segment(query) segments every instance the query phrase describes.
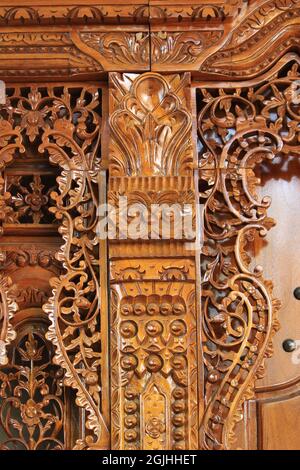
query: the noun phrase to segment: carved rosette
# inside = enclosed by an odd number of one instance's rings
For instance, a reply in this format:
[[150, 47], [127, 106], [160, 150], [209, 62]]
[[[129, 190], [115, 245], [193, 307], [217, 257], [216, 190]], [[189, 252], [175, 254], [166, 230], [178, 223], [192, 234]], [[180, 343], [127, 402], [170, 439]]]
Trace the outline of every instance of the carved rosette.
[[[185, 250], [186, 239], [163, 239], [160, 228], [154, 238], [122, 239], [109, 242], [111, 299], [111, 366], [112, 448], [119, 449], [193, 449], [198, 447], [197, 339], [196, 335], [195, 262], [193, 252]], [[195, 195], [193, 175], [192, 124], [189, 97], [189, 78], [187, 74], [162, 76], [153, 72], [140, 75], [128, 74], [111, 74], [110, 124], [111, 138], [109, 161], [109, 202], [117, 208], [119, 195], [127, 197], [128, 205], [141, 204], [149, 210], [153, 204], [189, 204], [194, 215]], [[121, 213], [121, 219], [130, 222], [130, 217]], [[118, 234], [123, 234], [118, 225]]]
[[208, 449], [225, 449], [234, 447], [234, 427], [236, 422], [243, 418], [242, 403], [253, 396], [253, 386], [256, 379], [261, 377], [264, 371], [264, 359], [272, 354], [272, 337], [278, 327], [277, 312], [281, 303], [272, 297], [272, 283], [263, 279], [261, 266], [251, 266], [251, 248], [256, 237], [264, 237], [275, 222], [266, 215], [271, 202], [269, 197], [259, 198], [257, 192], [259, 181], [254, 171], [266, 159], [272, 160], [275, 156], [282, 159], [287, 155], [297, 155], [299, 151], [299, 104], [295, 101], [293, 92], [295, 81], [299, 79], [299, 65], [291, 55], [285, 61], [280, 70], [276, 69], [270, 72], [270, 77], [250, 88], [246, 84], [237, 88], [224, 88], [208, 87], [199, 89], [199, 137], [202, 147], [200, 154], [200, 183], [203, 207], [204, 243], [201, 256], [202, 272], [202, 306], [203, 350], [205, 366], [205, 392], [207, 403], [201, 427], [201, 447]]

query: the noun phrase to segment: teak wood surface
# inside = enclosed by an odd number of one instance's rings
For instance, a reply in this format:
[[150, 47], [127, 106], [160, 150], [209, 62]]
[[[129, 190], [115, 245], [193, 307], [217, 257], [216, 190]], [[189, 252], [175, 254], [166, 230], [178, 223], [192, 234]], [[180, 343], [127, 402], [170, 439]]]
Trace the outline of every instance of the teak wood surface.
[[[284, 449], [300, 449], [299, 346], [300, 342], [299, 303], [293, 292], [300, 284], [298, 236], [300, 228], [299, 210], [300, 74], [300, 0], [197, 0], [190, 4], [181, 0], [115, 1], [79, 0], [2, 0], [0, 7], [0, 78], [6, 85], [6, 103], [0, 106], [0, 270], [0, 449], [34, 450], [69, 449], [163, 450]], [[132, 219], [118, 207], [119, 197], [126, 197], [129, 204], [172, 204], [189, 205], [195, 238], [165, 238], [159, 229], [155, 238], [122, 239], [122, 226]], [[108, 202], [120, 219], [116, 239], [100, 240], [97, 228], [101, 222], [98, 205]], [[296, 349], [290, 353], [282, 348], [289, 338]]]

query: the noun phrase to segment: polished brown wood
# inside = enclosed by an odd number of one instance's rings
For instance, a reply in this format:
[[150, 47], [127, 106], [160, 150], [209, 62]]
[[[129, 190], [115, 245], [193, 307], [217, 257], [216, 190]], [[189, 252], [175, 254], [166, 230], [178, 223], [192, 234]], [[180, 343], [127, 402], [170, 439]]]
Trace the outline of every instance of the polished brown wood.
[[[299, 119], [299, 0], [195, 0], [191, 6], [179, 0], [104, 0], [51, 0], [2, 0], [0, 7], [0, 78], [6, 82], [6, 103], [0, 106], [0, 217], [1, 221], [0, 292], [0, 448], [53, 449], [259, 449], [300, 448], [297, 413], [299, 406], [298, 340], [298, 301], [292, 292], [299, 286], [297, 260], [298, 206], [290, 201], [298, 198]], [[183, 219], [189, 217], [192, 236], [175, 237], [176, 221], [172, 222], [168, 239], [162, 233], [163, 214], [153, 237], [134, 226], [133, 237], [124, 239], [123, 228], [132, 222], [136, 213], [124, 214], [118, 203], [123, 196], [130, 205], [179, 204]], [[118, 217], [115, 238], [100, 239], [98, 230], [103, 220], [98, 207], [107, 201]], [[25, 384], [42, 376], [40, 383], [46, 402]], [[286, 352], [282, 343], [289, 338], [295, 342], [296, 351]], [[21, 377], [26, 377], [23, 395], [16, 398]], [[47, 416], [43, 407], [48, 399], [53, 405]], [[8, 377], [14, 377], [10, 388]]]

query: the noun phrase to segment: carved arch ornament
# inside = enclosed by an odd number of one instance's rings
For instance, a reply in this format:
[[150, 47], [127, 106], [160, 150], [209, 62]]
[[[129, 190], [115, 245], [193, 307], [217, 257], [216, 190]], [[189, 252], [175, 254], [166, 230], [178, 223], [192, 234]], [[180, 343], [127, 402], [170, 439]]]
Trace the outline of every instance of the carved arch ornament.
[[[201, 293], [195, 289], [198, 254], [185, 252], [184, 243], [150, 244], [141, 253], [139, 240], [129, 246], [110, 244], [113, 325], [121, 330], [128, 311], [139, 299], [164, 329], [156, 335], [168, 363], [172, 354], [177, 358], [178, 372], [164, 366], [155, 371], [157, 364], [146, 357], [152, 348], [145, 321], [133, 339], [126, 337], [132, 331], [124, 329], [123, 351], [116, 348], [112, 362], [116, 370], [120, 367], [122, 354], [133, 348], [141, 361], [137, 373], [145, 376], [143, 412], [147, 419], [147, 430], [142, 419], [136, 426], [145, 446], [156, 446], [158, 437], [165, 446], [210, 449], [234, 448], [234, 426], [242, 416], [242, 403], [253, 395], [255, 379], [263, 373], [264, 359], [272, 353], [272, 337], [278, 326], [277, 317], [279, 302], [272, 298], [272, 283], [263, 279], [261, 267], [250, 267], [249, 246], [256, 235], [264, 236], [274, 223], [266, 214], [271, 200], [257, 196], [258, 181], [254, 169], [265, 160], [299, 152], [299, 105], [293, 103], [293, 83], [299, 79], [298, 59], [295, 53], [299, 46], [299, 0], [281, 0], [245, 2], [234, 0], [211, 4], [199, 1], [194, 7], [153, 2], [122, 5], [117, 13], [114, 4], [100, 5], [95, 1], [81, 7], [67, 5], [61, 0], [52, 2], [51, 9], [45, 5], [16, 8], [3, 1], [0, 10], [0, 64], [1, 78], [32, 77], [37, 80], [44, 76], [93, 79], [109, 71], [117, 89], [111, 109], [112, 174], [109, 180], [109, 196], [113, 199], [118, 189], [136, 201], [141, 186], [151, 201], [154, 196], [172, 201], [181, 194], [184, 202], [197, 201], [198, 181], [203, 212], [203, 246], [201, 250]], [[126, 434], [132, 447], [138, 446], [132, 427], [131, 411], [136, 397], [127, 393], [122, 402], [128, 409], [128, 433], [116, 412], [112, 419], [116, 435], [110, 436], [109, 397], [104, 384], [108, 384], [108, 312], [105, 298], [105, 279], [100, 266], [100, 244], [96, 235], [97, 217], [96, 210], [101, 191], [100, 172], [101, 105], [96, 87], [80, 83], [81, 94], [75, 98], [68, 87], [55, 88], [49, 85], [41, 91], [39, 85], [24, 97], [18, 85], [8, 99], [15, 103], [0, 121], [0, 158], [3, 169], [18, 154], [25, 153], [24, 139], [39, 143], [39, 151], [48, 155], [51, 162], [60, 167], [59, 190], [53, 194], [55, 215], [60, 223], [60, 232], [64, 241], [58, 256], [65, 272], [52, 283], [53, 295], [43, 308], [52, 321], [47, 337], [56, 347], [56, 361], [66, 372], [66, 384], [77, 390], [77, 404], [87, 411], [88, 438], [77, 443], [77, 449], [118, 447]], [[137, 150], [143, 158], [164, 155], [157, 166], [151, 158], [133, 170], [131, 150], [133, 127], [123, 126], [124, 135], [119, 135], [118, 122], [130, 113], [138, 137], [143, 132], [145, 115], [152, 124], [152, 134], [143, 137], [147, 145], [155, 139], [167, 147], [151, 154], [146, 144]], [[14, 338], [9, 321], [16, 307], [8, 294], [9, 284], [5, 278], [2, 285], [1, 340], [6, 344]], [[150, 93], [153, 109], [134, 92], [134, 83], [144, 82], [138, 77], [129, 80], [127, 72], [141, 73], [150, 70], [149, 77], [165, 89], [154, 87]], [[198, 117], [199, 181], [195, 152], [191, 151], [195, 129], [190, 98], [191, 87], [185, 71], [194, 73]], [[199, 371], [193, 371], [191, 382], [180, 368], [180, 361], [192, 364], [198, 354]], [[159, 385], [158, 374], [172, 377], [170, 388], [165, 396]], [[170, 306], [176, 311], [180, 291], [179, 326], [167, 318]], [[124, 361], [125, 368], [119, 378], [134, 381], [130, 361]], [[8, 209], [8, 195], [1, 189], [1, 218]], [[112, 381], [112, 401], [122, 395], [120, 384]], [[193, 411], [193, 425], [187, 430], [185, 420], [188, 413], [184, 406]], [[196, 334], [197, 350], [185, 348], [189, 338]], [[157, 400], [159, 415], [151, 415], [151, 397]], [[245, 76], [245, 81], [220, 86], [220, 79], [240, 80]], [[182, 165], [171, 165], [179, 147]], [[165, 430], [174, 424], [178, 429], [171, 438]], [[162, 413], [172, 400], [174, 415]], [[195, 377], [204, 375], [205, 393]], [[151, 250], [159, 260], [156, 269], [151, 261]], [[39, 119], [30, 119], [28, 111], [39, 114]], [[167, 79], [154, 71], [170, 73]], [[179, 145], [172, 150], [172, 137]], [[271, 44], [270, 37], [276, 38], [276, 44]]]

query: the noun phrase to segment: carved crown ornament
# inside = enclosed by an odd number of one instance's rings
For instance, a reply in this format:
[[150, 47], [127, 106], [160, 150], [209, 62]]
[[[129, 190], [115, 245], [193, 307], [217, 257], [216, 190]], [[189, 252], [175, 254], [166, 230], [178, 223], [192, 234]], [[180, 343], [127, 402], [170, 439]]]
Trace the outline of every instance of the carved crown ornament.
[[[0, 73], [3, 78], [18, 79], [22, 77], [46, 76], [54, 79], [58, 77], [102, 77], [105, 72], [182, 71], [192, 71], [197, 78], [222, 78], [254, 77], [267, 71], [280, 56], [299, 47], [300, 33], [300, 0], [197, 0], [190, 5], [178, 0], [170, 1], [156, 0], [112, 1], [82, 0], [76, 4], [66, 0], [55, 0], [51, 2], [46, 0], [13, 2], [4, 0], [0, 7]], [[11, 58], [8, 68], [6, 58], [9, 54]]]

